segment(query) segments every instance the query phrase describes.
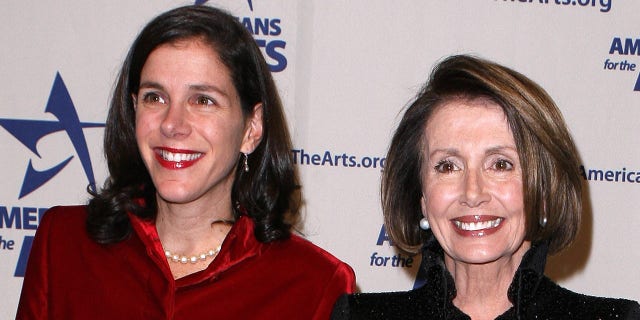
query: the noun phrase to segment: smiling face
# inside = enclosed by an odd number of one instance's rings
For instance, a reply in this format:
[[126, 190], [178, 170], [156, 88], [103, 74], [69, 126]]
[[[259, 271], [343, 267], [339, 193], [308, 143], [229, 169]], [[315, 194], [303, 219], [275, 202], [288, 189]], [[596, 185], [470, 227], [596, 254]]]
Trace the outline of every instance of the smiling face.
[[423, 190], [422, 207], [423, 215], [428, 218], [433, 233], [445, 251], [445, 259], [449, 262], [460, 262], [468, 264], [484, 264], [511, 258], [517, 252], [523, 253], [530, 247], [529, 242], [525, 241], [525, 219], [523, 199], [523, 177], [515, 142], [502, 109], [489, 99], [454, 99], [436, 109], [428, 121], [425, 130], [425, 147], [422, 174]]
[[260, 140], [262, 127], [261, 120], [262, 110], [260, 105], [255, 106], [253, 113], [245, 117], [242, 111], [239, 98], [228, 70], [211, 47], [196, 39], [190, 39], [162, 45], [153, 50], [147, 59], [141, 72], [139, 92], [134, 96], [136, 112], [136, 138], [141, 155], [157, 190], [159, 201], [169, 203], [189, 203], [195, 201], [203, 201], [230, 206], [231, 189], [240, 152], [252, 152]]

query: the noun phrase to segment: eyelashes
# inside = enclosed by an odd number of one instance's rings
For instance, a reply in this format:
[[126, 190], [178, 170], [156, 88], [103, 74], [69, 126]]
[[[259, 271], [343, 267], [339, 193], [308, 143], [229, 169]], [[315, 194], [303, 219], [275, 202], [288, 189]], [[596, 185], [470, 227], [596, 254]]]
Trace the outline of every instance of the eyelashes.
[[[188, 103], [193, 106], [197, 106], [201, 108], [207, 108], [211, 107], [220, 106], [217, 100], [211, 97], [206, 95], [199, 94], [193, 96], [188, 99]], [[140, 100], [143, 104], [151, 106], [152, 105], [164, 105], [168, 103], [168, 99], [167, 99], [161, 94], [153, 91], [143, 93]]]
[[508, 160], [504, 159], [497, 159], [492, 166], [493, 169], [499, 171], [509, 171], [513, 170], [514, 166], [513, 163]]
[[447, 159], [443, 159], [443, 160], [438, 161], [434, 168], [435, 171], [441, 173], [450, 173], [457, 169], [457, 166], [451, 161]]
[[159, 104], [157, 103], [163, 104], [165, 103], [165, 99], [158, 94], [154, 92], [146, 92], [142, 97], [142, 102], [146, 104]]
[[[510, 171], [514, 170], [514, 164], [512, 161], [502, 158], [498, 158], [491, 161], [485, 168], [498, 172], [503, 172]], [[442, 159], [437, 162], [433, 168], [436, 172], [448, 174], [460, 170], [460, 167], [453, 162], [452, 160], [448, 159]]]

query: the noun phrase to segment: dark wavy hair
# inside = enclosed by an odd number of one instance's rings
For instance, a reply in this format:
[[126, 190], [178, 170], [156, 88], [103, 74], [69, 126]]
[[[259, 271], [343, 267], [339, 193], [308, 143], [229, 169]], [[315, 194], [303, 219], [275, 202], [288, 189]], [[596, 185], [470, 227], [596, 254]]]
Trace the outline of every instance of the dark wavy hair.
[[435, 67], [428, 81], [408, 108], [395, 132], [387, 155], [381, 190], [382, 205], [386, 228], [391, 238], [399, 248], [414, 253], [433, 236], [431, 231], [424, 231], [419, 228], [419, 222], [422, 216], [420, 201], [422, 194], [422, 171], [424, 147], [426, 143], [424, 133], [427, 122], [438, 107], [457, 99], [489, 99], [500, 106], [507, 119], [516, 144], [523, 176], [523, 193], [525, 216], [525, 239], [533, 242], [548, 241], [550, 253], [556, 253], [570, 244], [577, 234], [582, 213], [582, 183], [579, 171], [579, 158], [576, 147], [557, 106], [544, 89], [525, 76], [513, 70], [490, 61], [466, 55], [447, 57]]
[[291, 152], [292, 147], [281, 101], [269, 69], [261, 52], [251, 34], [229, 13], [207, 6], [186, 6], [171, 10], [156, 17], [143, 28], [131, 47], [123, 64], [116, 82], [107, 119], [104, 140], [104, 149], [110, 175], [100, 192], [89, 191], [93, 197], [88, 204], [89, 215], [86, 224], [89, 235], [99, 243], [115, 243], [127, 238], [132, 233], [128, 213], [147, 219], [154, 219], [157, 211], [156, 190], [140, 155], [135, 136], [135, 115], [132, 96], [138, 93], [141, 71], [148, 56], [158, 46], [183, 40], [196, 39], [208, 44], [218, 53], [220, 59], [229, 70], [245, 116], [251, 113], [255, 104], [262, 103], [263, 111], [263, 139], [249, 158], [250, 172], [244, 172], [239, 162], [232, 190], [232, 203], [243, 209], [234, 211], [236, 217], [246, 213], [255, 223], [255, 237], [263, 243], [286, 238], [290, 235], [291, 225], [299, 216], [300, 197], [298, 176], [294, 168]]

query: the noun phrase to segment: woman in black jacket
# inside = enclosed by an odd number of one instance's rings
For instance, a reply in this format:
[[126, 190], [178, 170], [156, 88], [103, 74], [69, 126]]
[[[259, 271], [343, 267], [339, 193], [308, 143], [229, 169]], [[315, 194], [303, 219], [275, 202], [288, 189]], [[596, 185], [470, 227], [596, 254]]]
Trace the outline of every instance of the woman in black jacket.
[[387, 232], [398, 247], [414, 254], [422, 249], [423, 261], [421, 269], [427, 283], [421, 288], [406, 292], [356, 294], [342, 297], [334, 307], [333, 319], [640, 319], [640, 304], [627, 300], [586, 296], [561, 288], [543, 274], [547, 254], [554, 254], [567, 247], [576, 237], [582, 211], [582, 183], [579, 173], [578, 153], [561, 114], [554, 102], [543, 89], [522, 74], [490, 61], [468, 56], [453, 56], [442, 61], [434, 70], [429, 80], [405, 114], [393, 138], [387, 157], [382, 184], [382, 202]]

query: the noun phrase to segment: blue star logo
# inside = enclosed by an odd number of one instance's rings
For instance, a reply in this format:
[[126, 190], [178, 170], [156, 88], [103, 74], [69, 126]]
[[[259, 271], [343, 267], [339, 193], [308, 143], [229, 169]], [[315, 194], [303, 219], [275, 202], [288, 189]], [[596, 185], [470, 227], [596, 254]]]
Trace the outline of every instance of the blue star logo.
[[[83, 131], [84, 128], [104, 127], [104, 123], [85, 123], [80, 121], [66, 86], [59, 73], [57, 72], [45, 111], [54, 115], [59, 120], [57, 121], [10, 119], [0, 118], [0, 125], [30, 150], [38, 157], [42, 158], [37, 149], [37, 144], [40, 139], [50, 134], [62, 131], [66, 132], [80, 160], [91, 189], [95, 190], [96, 184], [86, 141]], [[30, 158], [20, 192], [19, 199], [38, 189], [60, 172], [75, 156], [71, 155], [60, 163], [44, 171], [34, 169]]]

